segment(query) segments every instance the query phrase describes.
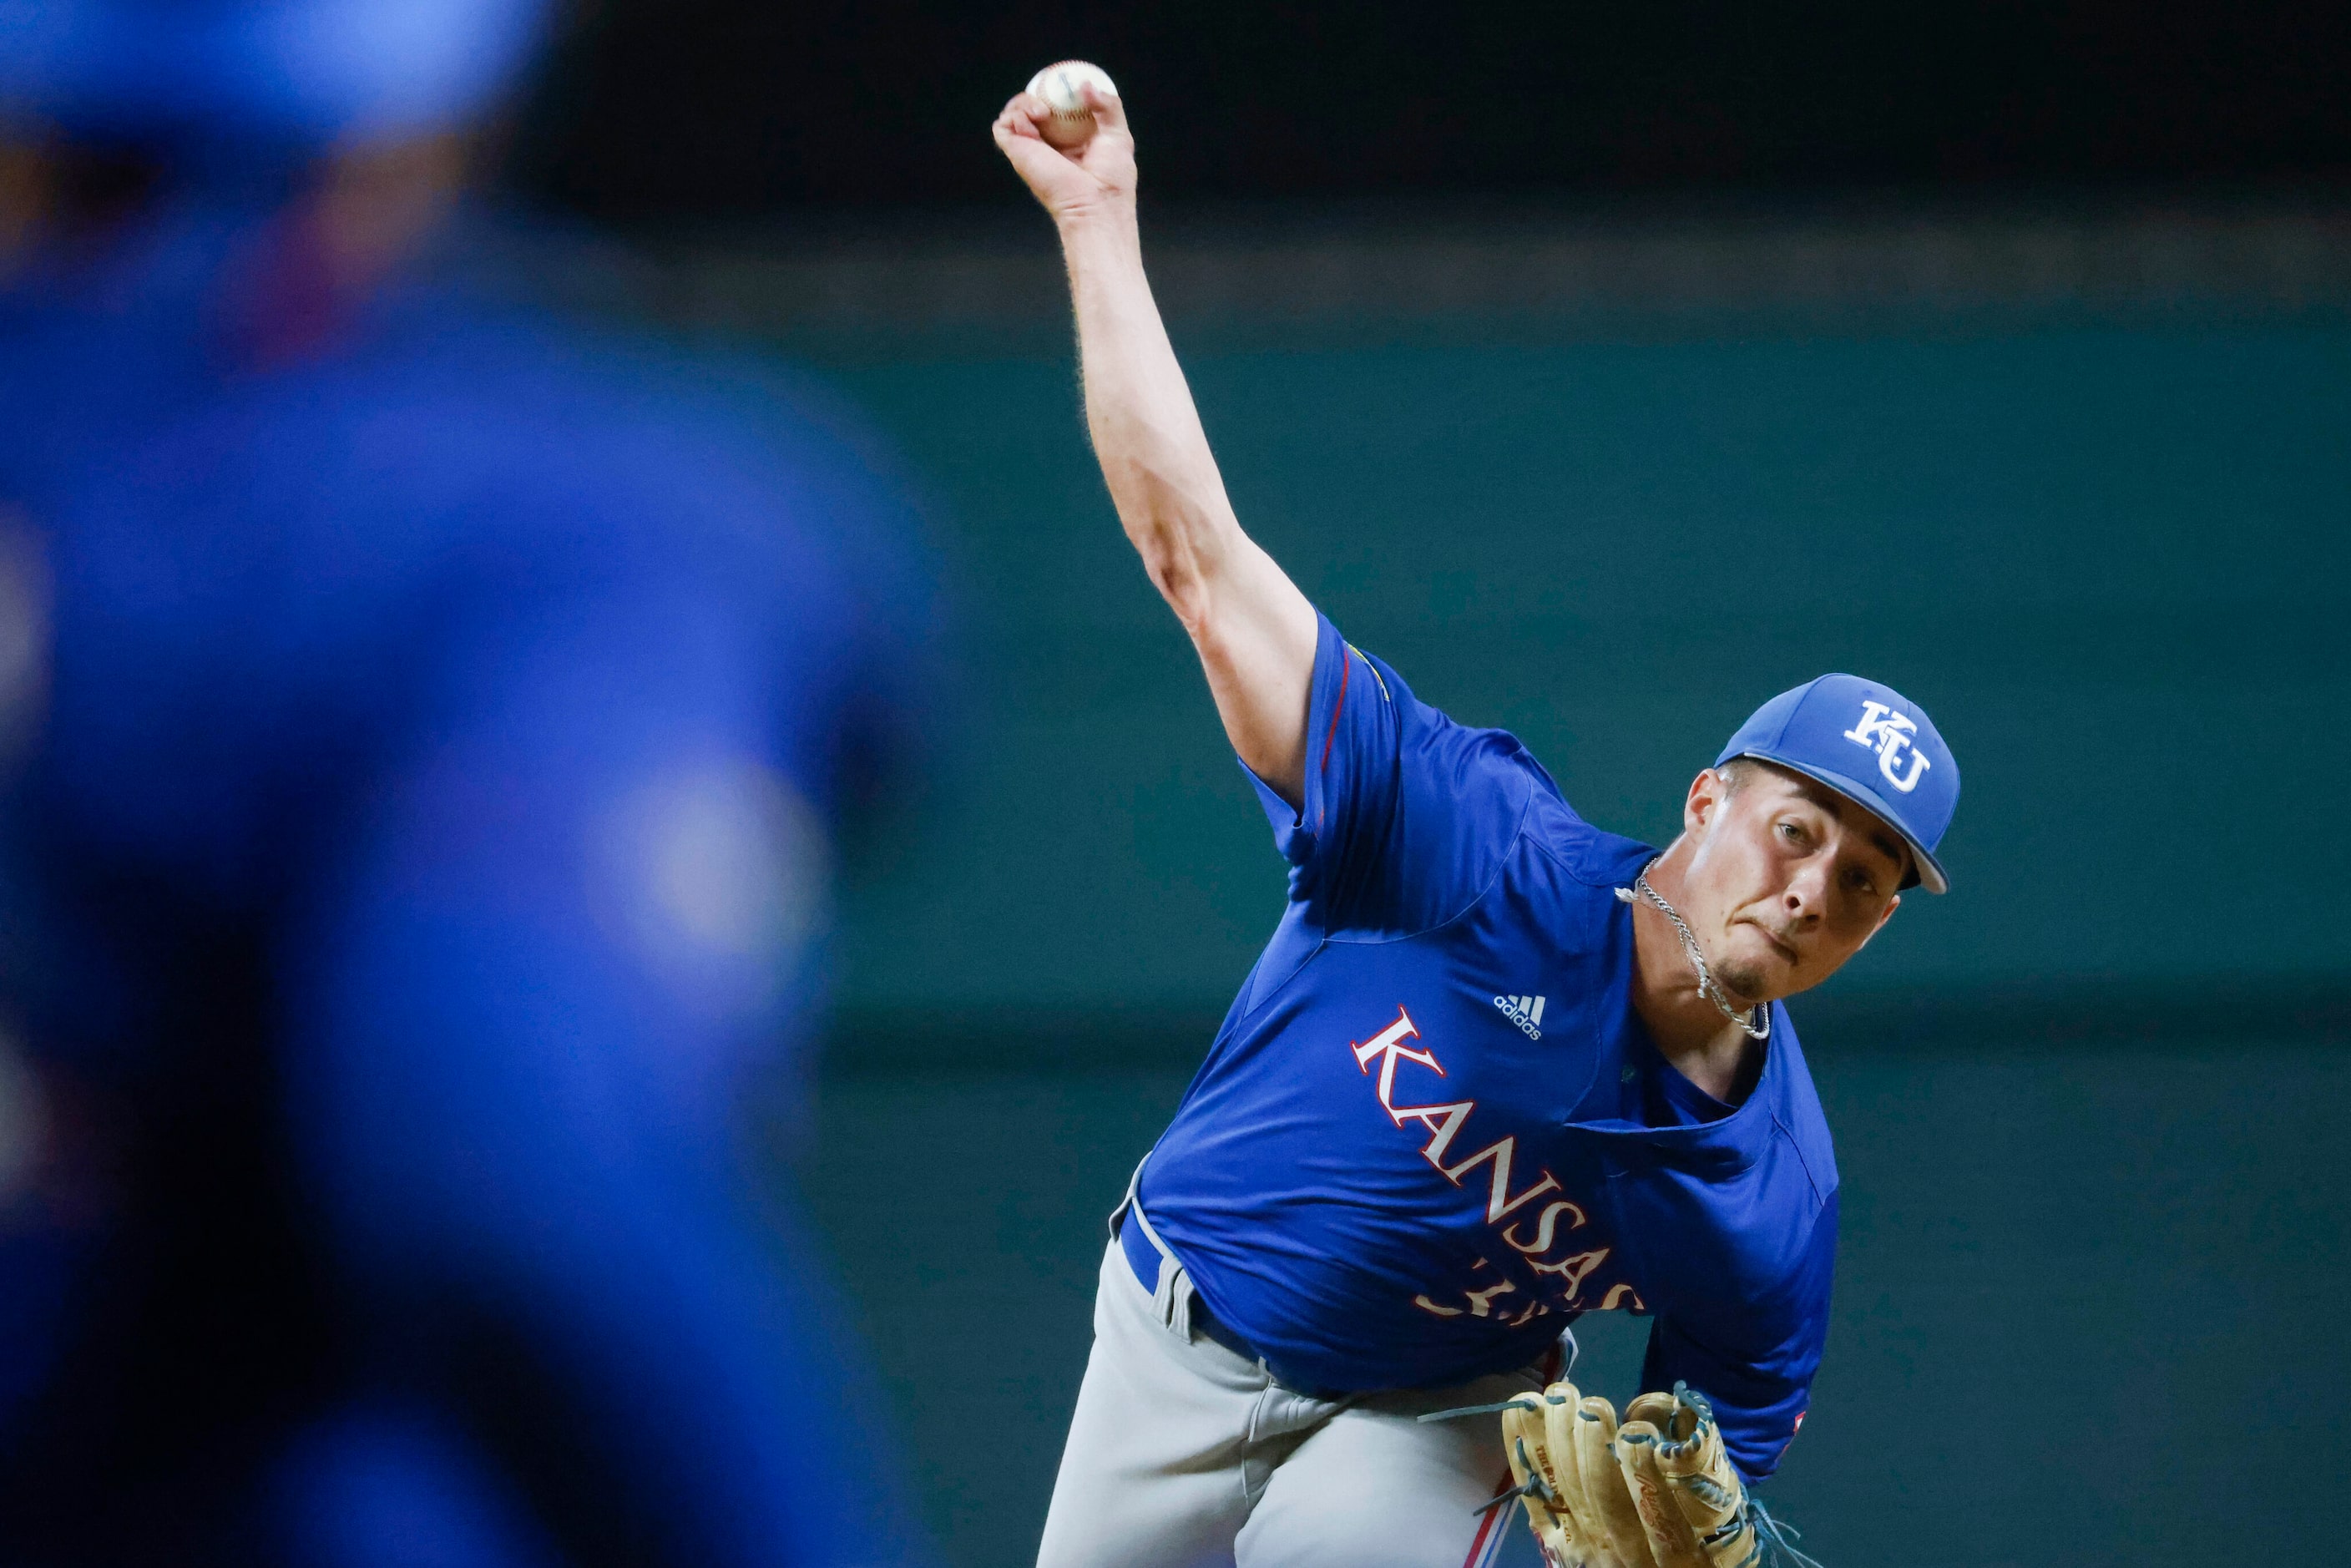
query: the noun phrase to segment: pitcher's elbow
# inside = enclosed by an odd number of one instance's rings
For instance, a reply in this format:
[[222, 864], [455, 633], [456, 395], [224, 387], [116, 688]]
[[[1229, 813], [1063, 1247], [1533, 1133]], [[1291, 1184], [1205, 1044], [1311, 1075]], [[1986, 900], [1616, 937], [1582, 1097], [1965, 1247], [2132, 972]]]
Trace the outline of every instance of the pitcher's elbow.
[[1196, 643], [1200, 642], [1207, 631], [1210, 620], [1210, 598], [1204, 580], [1195, 570], [1174, 570], [1152, 572], [1154, 583], [1181, 625]]

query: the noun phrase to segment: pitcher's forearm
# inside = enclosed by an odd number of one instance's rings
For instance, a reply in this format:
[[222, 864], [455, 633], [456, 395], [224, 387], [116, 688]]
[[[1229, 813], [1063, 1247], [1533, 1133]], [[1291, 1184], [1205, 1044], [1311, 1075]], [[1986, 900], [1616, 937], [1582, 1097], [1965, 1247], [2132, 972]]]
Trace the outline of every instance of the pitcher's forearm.
[[1151, 294], [1131, 209], [1106, 211], [1061, 226], [1080, 339], [1087, 422], [1095, 452], [1123, 525], [1153, 580], [1188, 629], [1199, 634], [1218, 571], [1240, 544], [1238, 527], [1189, 390]]
[[1315, 611], [1270, 556], [1244, 534], [1234, 514], [1196, 407], [1147, 284], [1131, 205], [1063, 219], [1061, 230], [1078, 323], [1089, 431], [1123, 526], [1153, 582], [1191, 635], [1228, 733], [1241, 758], [1294, 805], [1301, 798], [1306, 718], [1317, 633]]
[[1076, 147], [1044, 134], [1054, 111], [1032, 93], [1015, 95], [992, 127], [996, 143], [1057, 223], [1067, 261], [1079, 333], [1089, 433], [1122, 524], [1153, 581], [1192, 638], [1227, 731], [1240, 758], [1295, 806], [1302, 799], [1304, 737], [1321, 623], [1313, 607], [1270, 558], [1241, 531], [1144, 275], [1135, 215], [1134, 142], [1121, 102], [1100, 86], [1088, 85], [1082, 93], [1095, 124]]

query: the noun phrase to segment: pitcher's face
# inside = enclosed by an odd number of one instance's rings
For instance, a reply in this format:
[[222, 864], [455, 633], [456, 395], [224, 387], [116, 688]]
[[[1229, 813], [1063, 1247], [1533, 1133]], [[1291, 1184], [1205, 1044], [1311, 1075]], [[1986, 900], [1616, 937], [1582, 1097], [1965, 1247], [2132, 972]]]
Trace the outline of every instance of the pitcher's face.
[[1685, 803], [1685, 828], [1694, 845], [1684, 876], [1682, 908], [1719, 982], [1750, 1004], [1784, 998], [1820, 984], [1865, 945], [1896, 909], [1911, 855], [1900, 837], [1875, 813], [1804, 775], [1750, 758], [1700, 773]]

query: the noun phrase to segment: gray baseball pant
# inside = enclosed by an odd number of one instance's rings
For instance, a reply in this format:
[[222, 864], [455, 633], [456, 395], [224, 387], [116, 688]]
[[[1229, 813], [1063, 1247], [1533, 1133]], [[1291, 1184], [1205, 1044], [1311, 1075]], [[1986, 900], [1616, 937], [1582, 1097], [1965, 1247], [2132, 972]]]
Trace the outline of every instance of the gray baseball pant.
[[1163, 1258], [1157, 1293], [1145, 1291], [1114, 1239], [1100, 1270], [1093, 1344], [1044, 1529], [1038, 1568], [1490, 1568], [1516, 1503], [1477, 1511], [1510, 1484], [1497, 1416], [1421, 1424], [1414, 1416], [1440, 1409], [1499, 1401], [1542, 1384], [1539, 1369], [1487, 1377], [1456, 1388], [1375, 1394], [1336, 1402], [1311, 1398], [1275, 1383], [1263, 1367], [1194, 1330], [1190, 1315], [1195, 1294], [1179, 1263]]

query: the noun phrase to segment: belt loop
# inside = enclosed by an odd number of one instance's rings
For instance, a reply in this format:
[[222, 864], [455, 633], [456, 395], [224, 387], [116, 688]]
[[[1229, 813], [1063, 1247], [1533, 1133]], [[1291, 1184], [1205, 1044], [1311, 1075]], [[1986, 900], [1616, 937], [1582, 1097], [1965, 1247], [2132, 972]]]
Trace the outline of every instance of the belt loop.
[[1190, 1305], [1195, 1293], [1184, 1267], [1170, 1258], [1163, 1257], [1159, 1284], [1155, 1295], [1155, 1307], [1160, 1322], [1177, 1337], [1188, 1343], [1191, 1339]]

